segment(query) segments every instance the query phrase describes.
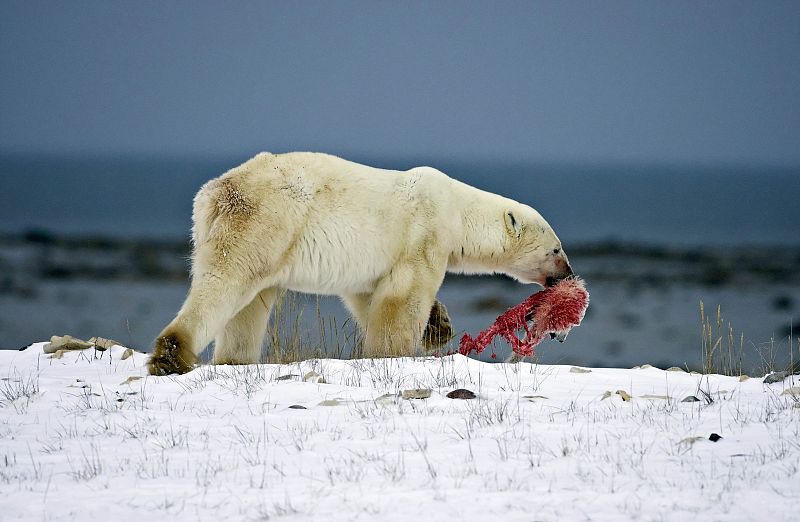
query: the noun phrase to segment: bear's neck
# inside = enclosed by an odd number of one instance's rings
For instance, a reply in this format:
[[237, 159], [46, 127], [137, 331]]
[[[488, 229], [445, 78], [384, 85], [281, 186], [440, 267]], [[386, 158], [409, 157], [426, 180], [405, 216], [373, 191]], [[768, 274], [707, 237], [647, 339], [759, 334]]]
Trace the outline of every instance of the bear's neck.
[[488, 274], [502, 272], [503, 261], [507, 246], [507, 237], [504, 220], [504, 208], [506, 204], [506, 198], [470, 187], [464, 198], [466, 204], [461, 206], [461, 233], [450, 256], [448, 270], [452, 272], [468, 274]]

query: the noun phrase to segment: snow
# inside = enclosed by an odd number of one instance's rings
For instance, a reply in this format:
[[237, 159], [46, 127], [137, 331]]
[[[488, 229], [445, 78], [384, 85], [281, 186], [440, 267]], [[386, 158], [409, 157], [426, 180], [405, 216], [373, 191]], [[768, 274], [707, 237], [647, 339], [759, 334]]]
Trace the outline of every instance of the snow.
[[[756, 379], [662, 371], [655, 368], [574, 370], [569, 366], [485, 363], [457, 355], [441, 358], [354, 360], [311, 360], [289, 365], [203, 366], [183, 376], [153, 377], [145, 375], [146, 354], [137, 353], [123, 361], [123, 347], [101, 351], [66, 352], [61, 359], [49, 359], [38, 343], [21, 352], [0, 352], [0, 500], [2, 520], [80, 520], [101, 516], [106, 520], [379, 520], [383, 521], [588, 520], [791, 520], [800, 491], [800, 409], [790, 387], [799, 385], [794, 377], [769, 386]], [[400, 399], [396, 394], [411, 387], [433, 389], [429, 399]], [[475, 400], [449, 400], [447, 392], [464, 387], [478, 394]], [[311, 370], [321, 375], [325, 383], [302, 380]], [[707, 439], [712, 432], [724, 437], [716, 443]], [[700, 402], [679, 402], [693, 394]]]

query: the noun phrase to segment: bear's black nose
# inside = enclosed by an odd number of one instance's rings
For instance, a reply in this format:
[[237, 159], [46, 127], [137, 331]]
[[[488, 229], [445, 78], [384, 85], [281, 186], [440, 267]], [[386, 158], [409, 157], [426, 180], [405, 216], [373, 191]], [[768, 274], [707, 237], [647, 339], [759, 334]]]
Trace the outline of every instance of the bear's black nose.
[[545, 281], [545, 286], [548, 287], [554, 286], [556, 284], [560, 281], [574, 276], [574, 274], [570, 266], [567, 264], [563, 272], [556, 276], [548, 276]]

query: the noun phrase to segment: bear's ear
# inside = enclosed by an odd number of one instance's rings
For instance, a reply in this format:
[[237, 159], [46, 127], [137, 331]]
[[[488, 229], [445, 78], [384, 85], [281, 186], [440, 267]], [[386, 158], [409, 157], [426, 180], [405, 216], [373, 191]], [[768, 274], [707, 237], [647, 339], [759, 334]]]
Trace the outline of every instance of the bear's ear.
[[505, 221], [506, 227], [509, 233], [518, 238], [521, 234], [522, 228], [522, 223], [515, 216], [512, 211], [508, 210], [505, 214]]

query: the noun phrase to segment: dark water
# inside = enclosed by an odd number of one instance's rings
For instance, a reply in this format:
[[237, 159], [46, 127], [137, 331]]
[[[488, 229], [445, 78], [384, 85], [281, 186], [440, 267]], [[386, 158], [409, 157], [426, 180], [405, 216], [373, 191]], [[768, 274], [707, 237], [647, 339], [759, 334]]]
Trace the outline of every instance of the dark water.
[[[800, 244], [800, 168], [791, 168], [601, 166], [462, 164], [452, 161], [362, 160], [371, 164], [400, 169], [427, 163], [463, 181], [535, 206], [549, 220], [568, 248], [570, 243], [609, 239], [678, 245]], [[192, 197], [203, 183], [247, 158], [156, 159], [140, 158], [80, 158], [0, 155], [0, 232], [18, 232], [37, 227], [59, 233], [147, 237], [188, 237]]]

